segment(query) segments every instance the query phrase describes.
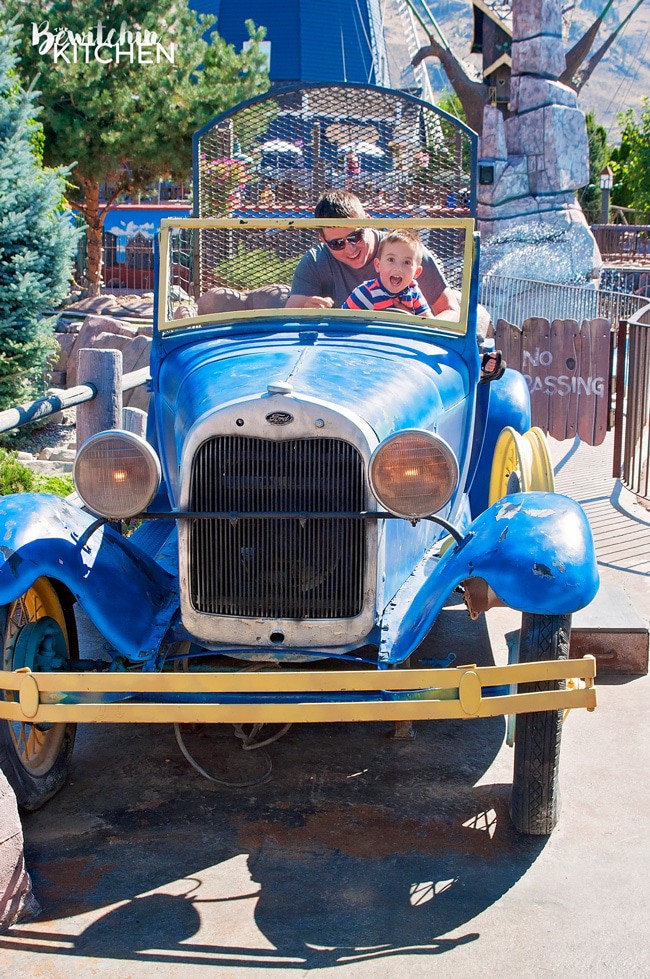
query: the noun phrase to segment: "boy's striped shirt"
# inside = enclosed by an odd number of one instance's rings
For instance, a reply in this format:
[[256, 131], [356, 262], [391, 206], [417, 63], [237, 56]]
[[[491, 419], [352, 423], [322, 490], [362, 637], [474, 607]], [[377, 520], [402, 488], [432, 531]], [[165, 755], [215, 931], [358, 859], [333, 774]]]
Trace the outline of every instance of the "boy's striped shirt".
[[381, 283], [380, 279], [376, 278], [363, 283], [355, 289], [344, 303], [342, 308], [353, 309], [373, 309], [378, 310], [389, 309], [399, 304], [403, 305], [416, 315], [424, 315], [429, 312], [430, 308], [415, 280], [398, 294], [388, 292]]

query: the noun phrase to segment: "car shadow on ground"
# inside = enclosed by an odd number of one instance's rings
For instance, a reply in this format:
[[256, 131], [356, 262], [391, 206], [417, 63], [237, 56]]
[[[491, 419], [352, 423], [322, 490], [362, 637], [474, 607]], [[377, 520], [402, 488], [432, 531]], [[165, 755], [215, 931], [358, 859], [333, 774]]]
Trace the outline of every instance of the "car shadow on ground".
[[[81, 731], [71, 783], [41, 812], [25, 816], [26, 857], [44, 913], [39, 921], [17, 926], [0, 940], [0, 948], [54, 956], [79, 956], [157, 964], [310, 969], [394, 956], [441, 953], [481, 938], [471, 921], [501, 897], [531, 867], [547, 840], [521, 837], [512, 829], [508, 812], [509, 784], [478, 785], [503, 745], [504, 718], [419, 723], [415, 741], [392, 741], [390, 724], [297, 725], [272, 746], [273, 778], [264, 784], [236, 790], [203, 781], [179, 755], [171, 728], [156, 726], [94, 726]], [[187, 743], [227, 779], [255, 778], [262, 760], [241, 751], [229, 728], [189, 729]], [[482, 623], [464, 622], [461, 636], [451, 619], [460, 661], [491, 662]], [[442, 620], [435, 640], [423, 646], [422, 659], [444, 658], [450, 625]], [[453, 605], [443, 617], [460, 615]]]

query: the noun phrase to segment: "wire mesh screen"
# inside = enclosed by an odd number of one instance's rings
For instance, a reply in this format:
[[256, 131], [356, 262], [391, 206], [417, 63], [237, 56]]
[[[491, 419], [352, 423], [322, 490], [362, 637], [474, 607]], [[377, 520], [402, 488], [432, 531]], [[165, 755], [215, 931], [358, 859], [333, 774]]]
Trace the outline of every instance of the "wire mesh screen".
[[[172, 227], [167, 238], [167, 320], [179, 320], [209, 314], [234, 314], [255, 310], [283, 309], [288, 300], [296, 267], [306, 253], [316, 247], [325, 250], [314, 219], [296, 219], [297, 227], [290, 219], [248, 219], [217, 221], [227, 227], [215, 226], [215, 220], [186, 222], [191, 226]], [[419, 219], [411, 230], [421, 241], [428, 262], [435, 261], [441, 273], [440, 290], [445, 284], [459, 291], [467, 288], [466, 264], [467, 256], [467, 239], [473, 223], [447, 220], [430, 223]], [[372, 228], [361, 220], [346, 219], [340, 235], [363, 233], [363, 241], [367, 244], [369, 279], [376, 275], [373, 257], [383, 234], [402, 226], [399, 218], [385, 223], [375, 218]], [[432, 307], [436, 296], [426, 292], [431, 286], [431, 277], [424, 274], [420, 279], [422, 290]], [[334, 298], [334, 307], [339, 309], [347, 296]], [[353, 244], [346, 253], [360, 247]], [[331, 252], [330, 264], [337, 260]]]
[[327, 189], [345, 189], [357, 195], [371, 216], [473, 216], [475, 206], [473, 188], [474, 135], [423, 102], [402, 93], [351, 86], [316, 86], [271, 93], [215, 121], [197, 138], [198, 217], [223, 217], [243, 215], [310, 215], [317, 198]]

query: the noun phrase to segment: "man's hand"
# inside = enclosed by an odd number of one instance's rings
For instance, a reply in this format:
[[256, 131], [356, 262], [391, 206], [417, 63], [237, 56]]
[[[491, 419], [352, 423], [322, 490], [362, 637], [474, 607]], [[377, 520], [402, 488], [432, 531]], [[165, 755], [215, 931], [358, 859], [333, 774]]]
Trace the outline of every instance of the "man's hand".
[[317, 308], [328, 309], [334, 307], [334, 301], [331, 297], [313, 296], [307, 296], [295, 294], [290, 296], [284, 308]]
[[389, 308], [394, 310], [403, 312], [412, 313], [413, 311], [411, 308], [405, 305], [401, 302], [395, 298], [393, 306]]

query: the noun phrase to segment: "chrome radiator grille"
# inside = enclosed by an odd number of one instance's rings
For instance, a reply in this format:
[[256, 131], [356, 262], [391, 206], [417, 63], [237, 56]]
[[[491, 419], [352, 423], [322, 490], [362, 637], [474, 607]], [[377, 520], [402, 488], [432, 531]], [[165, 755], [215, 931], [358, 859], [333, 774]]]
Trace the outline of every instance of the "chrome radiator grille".
[[363, 460], [354, 446], [340, 440], [328, 438], [273, 441], [257, 438], [221, 436], [202, 443], [193, 462], [189, 505], [192, 511], [241, 513], [332, 512], [332, 518], [303, 519], [243, 516], [236, 521], [222, 518], [191, 521], [189, 531], [190, 601], [196, 612], [247, 617], [325, 619], [358, 616], [363, 605], [366, 539], [365, 521], [335, 515], [363, 511], [365, 502]]

